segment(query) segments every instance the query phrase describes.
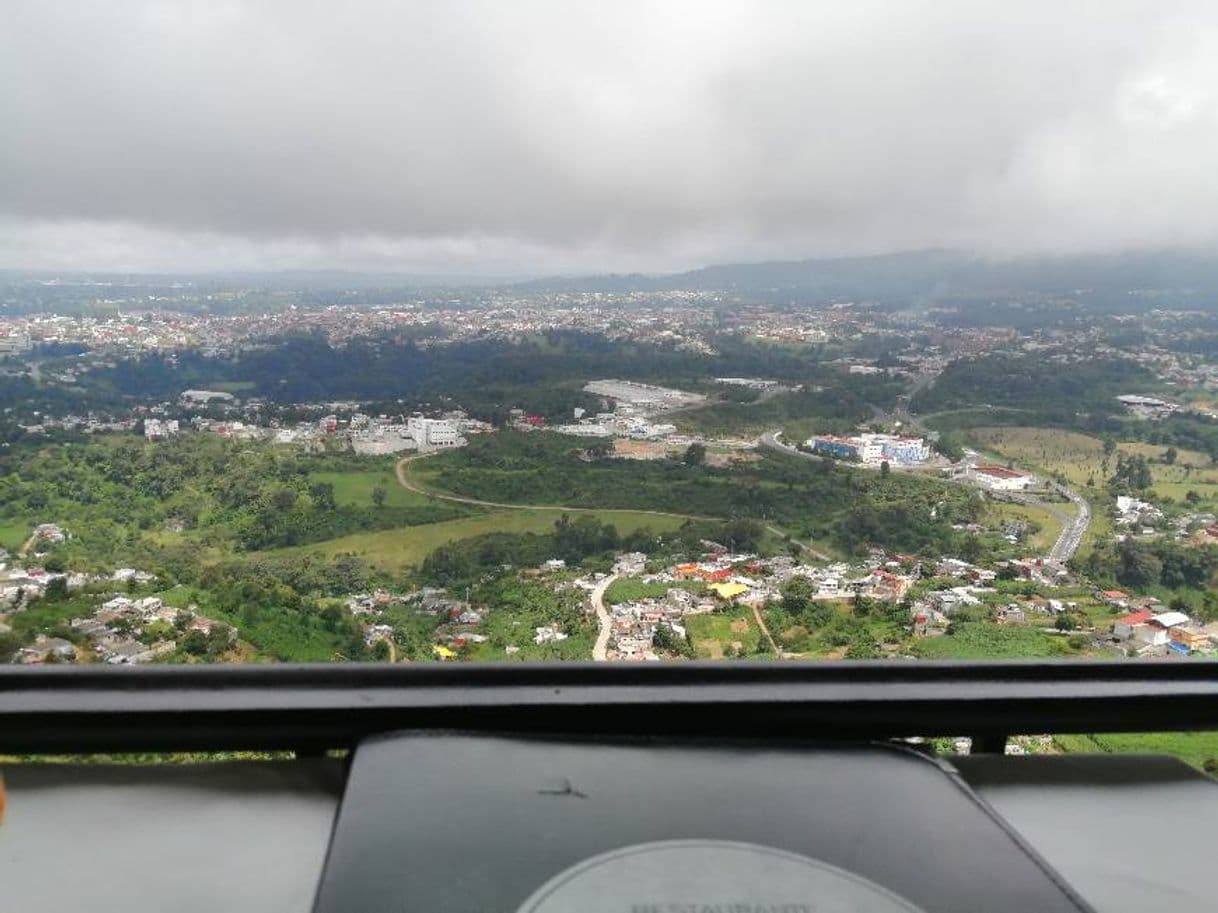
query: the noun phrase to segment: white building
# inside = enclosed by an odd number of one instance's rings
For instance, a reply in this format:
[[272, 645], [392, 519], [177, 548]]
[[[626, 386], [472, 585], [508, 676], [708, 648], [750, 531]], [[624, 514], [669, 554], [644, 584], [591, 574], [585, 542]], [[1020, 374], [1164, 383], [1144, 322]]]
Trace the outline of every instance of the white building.
[[561, 434], [586, 437], [605, 438], [612, 437], [614, 433], [612, 427], [599, 423], [591, 422], [589, 423], [580, 423], [551, 426], [549, 430]]
[[738, 386], [758, 390], [766, 390], [774, 388], [778, 386], [778, 381], [754, 378], [736, 377], [719, 377], [714, 379], [718, 384], [732, 386]]
[[31, 349], [31, 340], [28, 333], [16, 332], [12, 332], [4, 335], [0, 335], [0, 357], [26, 352]]
[[447, 448], [461, 446], [466, 442], [461, 436], [455, 422], [447, 419], [431, 419], [419, 417], [412, 417], [407, 420], [407, 429], [420, 450]]
[[882, 438], [883, 454], [885, 459], [901, 464], [912, 464], [924, 462], [930, 455], [930, 448], [921, 437], [898, 437], [894, 436]]
[[969, 472], [970, 477], [981, 486], [993, 491], [1023, 491], [1034, 486], [1036, 482], [1035, 477], [1023, 472], [999, 466], [986, 464], [974, 466]]
[[233, 394], [221, 391], [199, 390], [185, 390], [180, 394], [180, 399], [183, 404], [194, 405], [206, 405], [213, 402], [228, 404], [234, 403], [235, 399]]
[[1118, 401], [1137, 417], [1146, 418], [1161, 418], [1180, 410], [1180, 405], [1157, 398], [1133, 394], [1116, 396]]
[[144, 421], [144, 437], [149, 440], [161, 440], [178, 435], [180, 430], [178, 420], [161, 420], [149, 418]]
[[930, 449], [923, 439], [918, 437], [905, 437], [888, 434], [865, 433], [848, 437], [839, 437], [823, 435], [810, 438], [805, 444], [812, 450], [840, 458], [857, 459], [864, 464], [877, 465], [885, 461], [905, 465], [914, 465], [924, 461], [930, 456]]
[[883, 462], [884, 456], [884, 443], [869, 435], [864, 435], [857, 438], [859, 458], [862, 462], [871, 464]]

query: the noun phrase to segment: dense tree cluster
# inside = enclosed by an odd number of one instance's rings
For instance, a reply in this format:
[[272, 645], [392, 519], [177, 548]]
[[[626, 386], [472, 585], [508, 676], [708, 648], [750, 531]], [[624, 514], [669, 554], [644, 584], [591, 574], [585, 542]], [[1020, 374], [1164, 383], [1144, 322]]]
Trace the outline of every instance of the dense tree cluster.
[[461, 506], [439, 503], [405, 507], [380, 504], [337, 504], [331, 484], [315, 481], [310, 474], [318, 470], [367, 469], [368, 461], [336, 454], [314, 456], [292, 449], [236, 443], [198, 435], [151, 445], [135, 437], [81, 446], [51, 446], [19, 445], [0, 460], [0, 520], [70, 520], [75, 537], [61, 550], [73, 567], [101, 566], [135, 554], [145, 555], [156, 542], [139, 533], [168, 525], [191, 531], [198, 546], [224, 539], [248, 551], [316, 542], [355, 532], [435, 522], [468, 514]]
[[581, 442], [554, 435], [502, 433], [471, 442], [470, 446], [435, 458], [431, 465], [438, 488], [488, 500], [518, 503], [560, 503], [591, 507], [656, 509], [704, 517], [735, 518], [771, 523], [797, 535], [830, 539], [852, 552], [875, 544], [903, 551], [934, 552], [955, 551], [964, 541], [950, 524], [978, 516], [982, 506], [974, 494], [959, 486], [893, 473], [886, 477], [864, 470], [779, 455], [729, 468], [688, 465], [684, 460], [630, 461], [608, 459], [589, 460]]
[[[1118, 543], [1105, 543], [1092, 550], [1081, 563], [1081, 570], [1094, 580], [1137, 590], [1160, 587], [1170, 590], [1185, 590], [1202, 593], [1207, 597], [1218, 597], [1211, 588], [1218, 569], [1218, 547], [1194, 547], [1165, 540], [1141, 541], [1130, 538]], [[1218, 599], [1207, 599], [1193, 607], [1194, 612], [1199, 609], [1208, 616], [1218, 618]]]
[[1145, 456], [1137, 454], [1133, 455], [1118, 453], [1116, 465], [1113, 474], [1108, 483], [1109, 488], [1115, 493], [1137, 493], [1145, 491], [1151, 487], [1154, 480], [1149, 462]]
[[[975, 407], [994, 407], [1017, 410], [1009, 419], [1017, 424], [1058, 426], [1091, 431], [1109, 430], [1119, 426], [1123, 410], [1115, 398], [1119, 394], [1155, 389], [1156, 381], [1153, 374], [1133, 361], [1117, 358], [1098, 358], [1067, 360], [1046, 353], [1026, 354], [991, 353], [977, 358], [959, 360], [949, 364], [934, 382], [915, 397], [912, 405], [917, 412], [926, 413]], [[998, 424], [1004, 419], [1003, 413], [997, 412], [984, 423]]]

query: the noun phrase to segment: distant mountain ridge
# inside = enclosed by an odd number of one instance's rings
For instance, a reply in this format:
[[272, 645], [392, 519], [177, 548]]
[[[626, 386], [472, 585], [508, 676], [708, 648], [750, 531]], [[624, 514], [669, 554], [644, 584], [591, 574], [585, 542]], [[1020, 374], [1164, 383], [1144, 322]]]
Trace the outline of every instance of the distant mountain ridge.
[[531, 280], [511, 287], [521, 290], [555, 290], [622, 293], [675, 290], [726, 291], [772, 299], [795, 297], [823, 300], [868, 300], [895, 304], [928, 303], [938, 299], [957, 301], [1024, 294], [1077, 295], [1107, 297], [1154, 292], [1172, 292], [1175, 300], [1195, 299], [1205, 303], [1218, 298], [1218, 253], [1164, 251], [1097, 254], [1043, 255], [1000, 258], [947, 250], [930, 250], [855, 257], [715, 265], [680, 273], [655, 276], [633, 274]]

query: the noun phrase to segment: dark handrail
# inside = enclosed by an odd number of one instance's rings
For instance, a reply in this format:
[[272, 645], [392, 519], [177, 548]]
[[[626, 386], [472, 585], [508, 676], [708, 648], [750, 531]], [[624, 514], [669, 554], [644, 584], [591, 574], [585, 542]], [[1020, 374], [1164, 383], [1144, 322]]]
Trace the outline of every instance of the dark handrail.
[[370, 734], [412, 728], [561, 733], [658, 734], [851, 740], [914, 736], [970, 735], [990, 746], [1015, 733], [1149, 731], [1218, 728], [1218, 661], [1108, 662], [801, 662], [469, 664], [380, 664], [102, 667], [98, 666], [0, 667], [0, 752], [71, 752], [349, 747]]

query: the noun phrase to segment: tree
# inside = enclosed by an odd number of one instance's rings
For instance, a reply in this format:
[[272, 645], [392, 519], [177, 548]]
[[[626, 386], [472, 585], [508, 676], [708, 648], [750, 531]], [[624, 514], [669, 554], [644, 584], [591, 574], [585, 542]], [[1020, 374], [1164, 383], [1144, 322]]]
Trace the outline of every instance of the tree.
[[885, 460], [881, 462], [879, 471], [881, 478], [885, 478], [890, 475], [891, 469], [889, 462]]
[[1116, 450], [1116, 442], [1112, 437], [1106, 436], [1103, 440], [1103, 452], [1106, 457], [1110, 457]]
[[792, 617], [801, 618], [813, 602], [814, 589], [811, 583], [805, 576], [794, 576], [786, 584], [781, 591], [782, 599], [782, 606]]
[[337, 506], [334, 491], [334, 486], [330, 483], [323, 482], [311, 485], [309, 489], [309, 493], [317, 507], [322, 510], [331, 511], [335, 510]]
[[0, 632], [0, 663], [5, 662], [21, 647], [21, 640], [19, 636], [11, 632]]
[[933, 446], [936, 451], [951, 462], [956, 463], [964, 458], [964, 449], [959, 439], [954, 435], [943, 432]]
[[371, 492], [371, 498], [376, 507], [379, 508], [383, 507], [387, 494], [387, 490], [383, 487], [378, 485], [373, 488]]
[[898, 601], [892, 601], [884, 604], [882, 614], [889, 622], [900, 627], [908, 627], [911, 623], [914, 601], [909, 595]]
[[978, 561], [982, 556], [984, 551], [982, 542], [975, 534], [970, 534], [964, 537], [961, 547], [961, 553], [964, 559], [970, 563]]
[[684, 454], [683, 459], [684, 464], [691, 467], [704, 465], [706, 456], [706, 448], [704, 444], [695, 442], [689, 445]]
[[871, 614], [872, 608], [871, 601], [865, 597], [860, 592], [856, 592], [853, 599], [852, 609], [853, 615], [857, 618], [863, 618]]
[[1139, 588], [1158, 583], [1163, 569], [1163, 562], [1156, 554], [1132, 540], [1127, 540], [1120, 545], [1118, 550], [1119, 566], [1116, 573], [1117, 580], [1124, 586]]
[[1167, 465], [1174, 465], [1178, 457], [1178, 453], [1175, 447], [1168, 447], [1163, 456], [1163, 462]]
[[186, 653], [195, 656], [202, 656], [206, 654], [208, 645], [206, 636], [200, 629], [192, 629], [185, 634], [179, 641], [178, 646]]
[[735, 552], [756, 552], [764, 534], [764, 529], [761, 523], [753, 520], [739, 518], [729, 521], [724, 525], [722, 535], [723, 543]]
[[67, 581], [65, 577], [56, 577], [48, 582], [45, 589], [45, 598], [49, 601], [56, 601], [64, 599], [68, 596], [68, 592]]
[[1122, 454], [1118, 454], [1117, 462], [1112, 481], [1112, 485], [1119, 490], [1123, 488], [1138, 491], [1149, 488], [1153, 483], [1153, 478], [1149, 463], [1143, 455], [1135, 455], [1127, 458]]

